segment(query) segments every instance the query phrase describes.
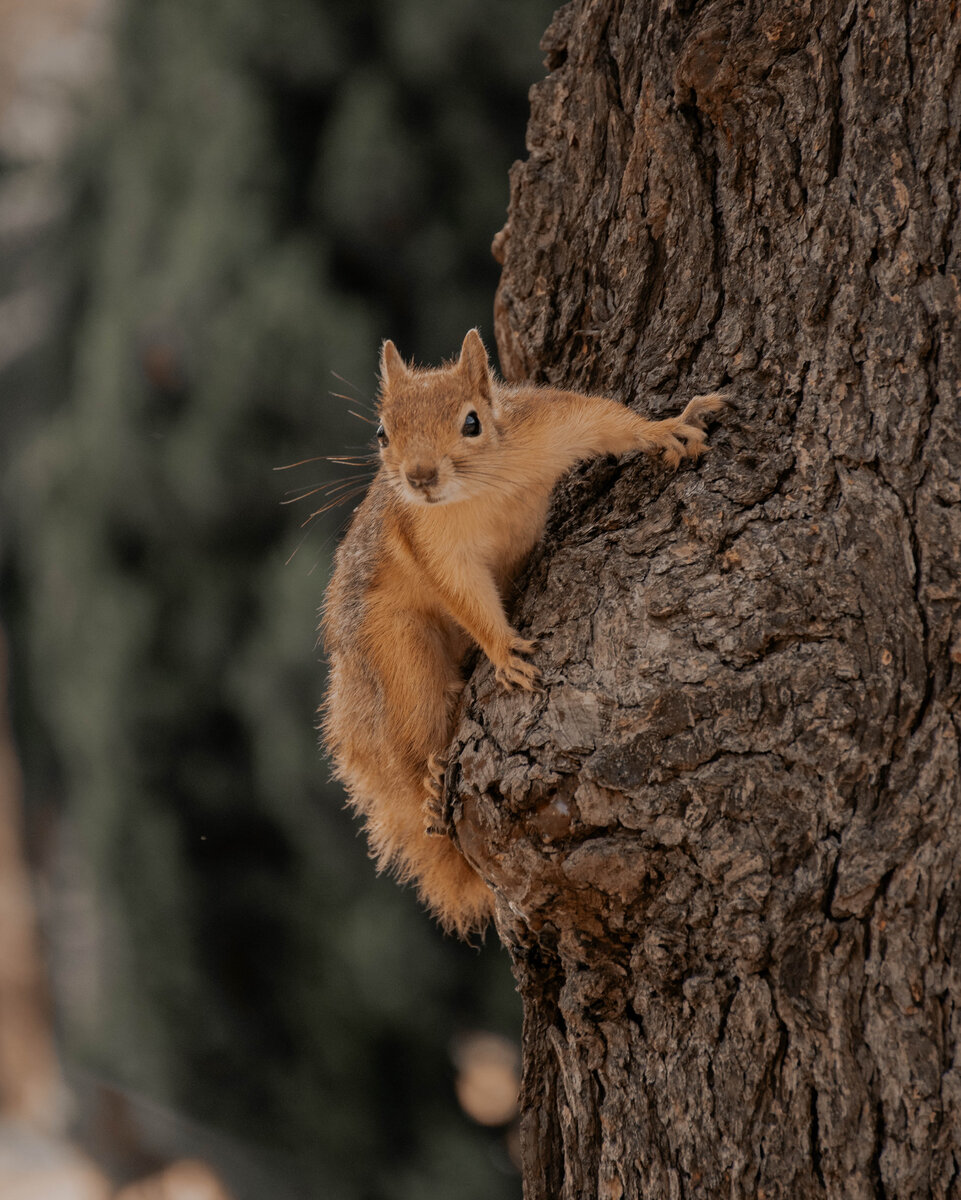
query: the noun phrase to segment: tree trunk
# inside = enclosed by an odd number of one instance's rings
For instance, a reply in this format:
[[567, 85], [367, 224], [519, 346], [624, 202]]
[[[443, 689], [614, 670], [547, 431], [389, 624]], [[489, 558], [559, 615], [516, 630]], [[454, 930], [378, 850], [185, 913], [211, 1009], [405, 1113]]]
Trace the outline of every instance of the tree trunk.
[[676, 411], [692, 393], [726, 386], [736, 407], [712, 430], [710, 455], [676, 474], [642, 459], [590, 464], [560, 488], [546, 538], [518, 589], [517, 625], [540, 642], [545, 695], [499, 695], [484, 664], [470, 683], [448, 783], [460, 844], [492, 884], [525, 1006], [524, 1165], [527, 1200], [598, 1197], [944, 1197], [961, 1195], [961, 785], [959, 781], [961, 602], [961, 223], [961, 19], [955, 1], [577, 0], [560, 10], [543, 43], [552, 73], [533, 90], [528, 160], [514, 167], [495, 324], [505, 374], [611, 393], [658, 416]]

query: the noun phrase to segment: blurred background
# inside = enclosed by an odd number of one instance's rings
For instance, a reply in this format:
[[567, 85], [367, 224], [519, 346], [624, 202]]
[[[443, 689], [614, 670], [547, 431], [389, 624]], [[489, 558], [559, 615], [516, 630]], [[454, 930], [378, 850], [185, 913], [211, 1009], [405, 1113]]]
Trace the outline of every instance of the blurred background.
[[356, 476], [324, 460], [276, 470], [321, 455], [366, 452], [379, 341], [390, 335], [405, 355], [429, 364], [457, 352], [465, 330], [477, 324], [490, 345], [496, 267], [488, 248], [506, 213], [509, 165], [524, 152], [528, 86], [543, 74], [538, 41], [553, 12], [545, 0], [77, 0], [0, 0], [0, 665], [5, 706], [0, 712], [0, 1196], [5, 1200], [328, 1198], [402, 1200], [519, 1197], [512, 1147], [520, 1011], [505, 955], [491, 935], [480, 950], [443, 938], [409, 892], [376, 875], [315, 742], [314, 720], [325, 678], [314, 627], [335, 544], [357, 497], [314, 517], [329, 495], [297, 496]]

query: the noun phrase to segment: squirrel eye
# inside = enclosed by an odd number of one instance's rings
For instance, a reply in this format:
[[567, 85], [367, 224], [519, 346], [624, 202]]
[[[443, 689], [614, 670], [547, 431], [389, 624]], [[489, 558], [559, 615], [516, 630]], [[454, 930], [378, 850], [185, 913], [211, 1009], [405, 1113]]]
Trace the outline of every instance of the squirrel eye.
[[472, 411], [466, 415], [462, 429], [463, 436], [468, 437], [475, 437], [479, 435], [481, 431], [481, 425], [476, 413]]
[[379, 424], [376, 431], [375, 437], [382, 447], [389, 445], [389, 440], [383, 424]]

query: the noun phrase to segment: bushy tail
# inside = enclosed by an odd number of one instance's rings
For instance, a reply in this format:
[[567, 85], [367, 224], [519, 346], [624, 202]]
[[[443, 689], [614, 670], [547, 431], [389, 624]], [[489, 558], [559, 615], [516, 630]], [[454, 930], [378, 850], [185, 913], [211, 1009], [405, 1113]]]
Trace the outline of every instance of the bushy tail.
[[394, 789], [388, 802], [383, 793], [357, 806], [365, 813], [371, 854], [380, 870], [390, 869], [402, 882], [414, 882], [420, 897], [444, 929], [465, 938], [484, 929], [493, 913], [493, 896], [489, 888], [447, 836], [427, 835], [427, 794], [422, 785], [411, 781], [409, 785]]

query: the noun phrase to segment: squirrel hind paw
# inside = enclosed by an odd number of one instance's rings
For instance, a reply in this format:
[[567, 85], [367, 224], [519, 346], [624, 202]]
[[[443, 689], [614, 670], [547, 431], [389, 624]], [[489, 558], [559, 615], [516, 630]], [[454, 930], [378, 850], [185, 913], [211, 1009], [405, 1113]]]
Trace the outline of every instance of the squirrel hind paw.
[[436, 796], [442, 795], [447, 765], [446, 759], [442, 754], [430, 753], [427, 762], [427, 774], [424, 781], [429, 793]]
[[446, 837], [449, 832], [449, 825], [448, 818], [443, 801], [442, 793], [436, 796], [432, 793], [427, 796], [424, 806], [425, 834], [430, 837]]
[[445, 808], [444, 797], [444, 789], [446, 773], [446, 762], [440, 754], [432, 753], [427, 760], [427, 773], [422, 780], [426, 795], [424, 810], [426, 825], [425, 831], [428, 836], [445, 836], [448, 832], [448, 819]]

